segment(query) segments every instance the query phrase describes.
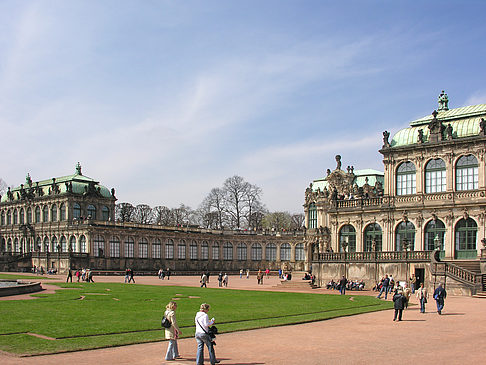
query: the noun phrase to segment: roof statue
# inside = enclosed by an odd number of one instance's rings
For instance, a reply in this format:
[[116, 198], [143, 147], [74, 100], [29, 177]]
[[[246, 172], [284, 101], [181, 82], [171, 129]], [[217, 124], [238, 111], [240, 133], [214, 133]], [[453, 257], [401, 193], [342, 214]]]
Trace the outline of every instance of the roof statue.
[[484, 118], [481, 118], [480, 121], [480, 135], [484, 136], [485, 134], [486, 136], [486, 122]]
[[390, 132], [389, 132], [385, 130], [383, 133], [383, 148], [390, 147], [389, 136], [390, 136]]
[[340, 170], [341, 168], [341, 157], [340, 155], [336, 155], [335, 160], [336, 158], [337, 165], [336, 170]]
[[438, 98], [438, 102], [439, 106], [438, 111], [445, 111], [449, 110], [448, 103], [449, 100], [447, 94], [446, 94], [443, 89], [442, 91]]
[[76, 174], [78, 175], [82, 175], [81, 166], [79, 162], [76, 164]]
[[32, 186], [32, 180], [29, 173], [28, 173], [26, 177], [26, 184], [30, 186]]

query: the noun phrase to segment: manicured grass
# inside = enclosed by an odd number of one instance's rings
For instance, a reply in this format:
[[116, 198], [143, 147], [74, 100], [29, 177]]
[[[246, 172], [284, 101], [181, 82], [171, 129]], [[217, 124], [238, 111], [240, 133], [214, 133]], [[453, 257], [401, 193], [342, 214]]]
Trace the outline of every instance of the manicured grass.
[[[37, 294], [40, 299], [17, 301], [0, 301], [0, 350], [23, 354], [47, 353], [123, 345], [128, 344], [164, 340], [164, 333], [160, 326], [160, 321], [167, 302], [174, 298], [178, 298], [177, 320], [185, 338], [194, 335], [194, 316], [203, 301], [211, 304], [210, 317], [214, 316], [220, 333], [288, 324], [307, 322], [392, 308], [392, 304], [372, 297], [356, 296], [351, 301], [349, 296], [235, 290], [204, 288], [137, 285], [114, 283], [54, 283], [69, 290], [59, 290], [54, 294]], [[32, 336], [26, 333], [32, 333], [56, 339], [52, 340]]]
[[0, 274], [0, 279], [10, 279], [14, 280], [19, 279], [23, 280], [30, 279], [35, 279], [39, 280], [41, 279], [46, 280], [44, 279], [52, 280], [53, 278], [48, 277], [40, 275], [30, 275], [10, 274], [2, 274], [4, 273]]

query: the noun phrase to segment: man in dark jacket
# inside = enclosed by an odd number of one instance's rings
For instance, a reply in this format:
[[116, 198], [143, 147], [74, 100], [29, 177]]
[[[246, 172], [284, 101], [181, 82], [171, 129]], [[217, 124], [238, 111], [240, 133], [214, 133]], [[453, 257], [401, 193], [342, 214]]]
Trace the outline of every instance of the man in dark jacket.
[[343, 275], [340, 281], [340, 293], [341, 295], [345, 295], [346, 287], [347, 282], [348, 282], [344, 275]]
[[441, 314], [441, 312], [444, 306], [444, 301], [447, 295], [446, 290], [443, 288], [441, 283], [440, 283], [434, 292], [433, 297], [436, 301], [437, 307], [437, 311], [440, 316]]
[[393, 320], [394, 322], [397, 318], [397, 314], [398, 316], [398, 321], [402, 321], [402, 315], [405, 304], [406, 299], [403, 295], [401, 291], [397, 290], [396, 290], [394, 295], [393, 297], [394, 307], [395, 311]]
[[376, 297], [380, 299], [383, 292], [385, 293], [385, 300], [387, 299], [388, 289], [390, 283], [390, 279], [389, 279], [388, 275], [386, 275], [384, 280], [383, 281], [382, 286], [380, 290], [379, 295]]

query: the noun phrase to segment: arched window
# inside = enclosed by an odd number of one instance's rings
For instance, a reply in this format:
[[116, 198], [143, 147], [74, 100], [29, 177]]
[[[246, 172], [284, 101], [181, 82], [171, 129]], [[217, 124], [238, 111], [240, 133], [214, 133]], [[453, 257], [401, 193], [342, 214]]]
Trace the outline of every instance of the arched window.
[[280, 250], [280, 260], [283, 261], [290, 261], [291, 255], [291, 249], [290, 244], [286, 243], [285, 243], [281, 245]]
[[246, 261], [247, 259], [247, 245], [243, 243], [239, 243], [237, 246], [237, 260], [240, 261]]
[[125, 257], [129, 258], [133, 258], [134, 256], [134, 239], [131, 237], [127, 237], [127, 238], [125, 241]]
[[60, 206], [60, 221], [65, 221], [66, 219], [66, 207], [64, 203], [63, 202]]
[[32, 208], [30, 207], [28, 207], [27, 212], [27, 223], [30, 224], [32, 223]]
[[445, 163], [442, 159], [438, 158], [439, 159], [433, 159], [428, 162], [425, 168], [425, 177], [426, 193], [433, 193], [442, 192], [446, 191], [446, 167]]
[[104, 251], [105, 241], [103, 236], [101, 235], [97, 235], [94, 237], [93, 246], [93, 251], [94, 249], [93, 255], [96, 257], [104, 257]]
[[444, 249], [444, 242], [446, 230], [444, 223], [438, 219], [436, 220], [430, 220], [425, 227], [425, 250], [429, 250], [431, 251], [435, 249], [435, 238], [437, 237], [439, 240], [442, 252]]
[[373, 223], [366, 226], [364, 233], [365, 243], [364, 247], [364, 251], [371, 252], [373, 251], [373, 241], [377, 242], [376, 243], [376, 251], [381, 251], [382, 249], [382, 230], [380, 225], [376, 223]]
[[251, 246], [251, 259], [254, 261], [261, 261], [262, 259], [262, 248], [261, 244], [257, 243], [256, 243]]
[[38, 236], [36, 239], [36, 245], [35, 249], [37, 252], [41, 252], [42, 250], [42, 242], [41, 237]]
[[28, 251], [30, 252], [34, 252], [35, 250], [34, 243], [34, 239], [32, 238], [28, 238], [27, 244], [28, 246]]
[[41, 207], [37, 206], [35, 208], [35, 223], [39, 223], [41, 220], [41, 213], [40, 208]]
[[81, 208], [79, 204], [78, 203], [74, 203], [73, 206], [73, 218], [77, 218], [76, 219], [81, 217]]
[[51, 240], [51, 252], [60, 252], [60, 245], [58, 248], [58, 241], [56, 236], [53, 236]]
[[86, 239], [86, 238], [83, 234], [80, 238], [80, 251], [81, 253], [85, 253], [87, 252]]
[[49, 214], [49, 210], [47, 205], [44, 205], [43, 208], [43, 214], [42, 221], [44, 222], [48, 222], [49, 218], [48, 219]]
[[108, 221], [110, 217], [110, 211], [108, 207], [107, 206], [103, 206], [102, 209], [102, 220], [104, 221]]
[[208, 243], [207, 241], [203, 241], [201, 245], [201, 259], [204, 260], [208, 260], [209, 255], [208, 254], [209, 252]]
[[215, 260], [219, 260], [219, 244], [217, 243], [213, 243], [212, 246], [212, 259]]
[[74, 235], [70, 237], [69, 250], [74, 251], [72, 252], [77, 252], [78, 250], [77, 245], [76, 238]]
[[7, 243], [7, 252], [12, 252], [12, 242], [11, 238], [8, 238]]
[[405, 222], [401, 222], [397, 227], [395, 233], [395, 250], [400, 251], [404, 249], [403, 242], [406, 240], [408, 243], [408, 250], [412, 251], [414, 250], [415, 234], [415, 226], [409, 221]]
[[300, 243], [295, 246], [295, 260], [298, 261], [304, 261], [305, 259], [305, 255], [304, 244], [302, 243]]
[[6, 220], [5, 219], [5, 211], [2, 210], [1, 215], [1, 224], [2, 226], [5, 225]]
[[18, 224], [18, 213], [17, 209], [14, 209], [13, 214], [13, 224], [16, 225]]
[[51, 220], [52, 222], [56, 222], [57, 220], [57, 211], [58, 213], [57, 205], [53, 204], [51, 208]]
[[94, 220], [96, 220], [96, 207], [93, 205], [88, 205], [87, 211], [88, 217]]
[[192, 241], [190, 244], [190, 259], [192, 260], [196, 260], [198, 259], [197, 254], [197, 245], [196, 241]]
[[1, 241], [1, 246], [0, 248], [1, 252], [5, 252], [7, 247], [6, 246], [6, 242], [4, 238], [2, 238]]
[[475, 156], [470, 154], [459, 158], [456, 164], [456, 190], [458, 191], [471, 190], [478, 189], [478, 162]]
[[397, 190], [397, 195], [408, 195], [416, 193], [416, 169], [413, 163], [408, 161], [399, 165], [397, 172], [396, 180]]
[[120, 239], [116, 236], [112, 236], [110, 240], [110, 257], [115, 258], [121, 257], [120, 256]]
[[233, 246], [231, 243], [227, 242], [223, 244], [223, 260], [233, 260]]
[[313, 229], [317, 228], [317, 210], [316, 205], [315, 203], [311, 203], [309, 206], [308, 211], [308, 217], [309, 215], [308, 221], [309, 229]]
[[43, 245], [43, 249], [42, 247], [43, 252], [52, 252], [50, 245], [49, 239], [46, 235], [44, 238]]
[[181, 260], [185, 260], [186, 258], [186, 243], [184, 240], [180, 240], [182, 241], [177, 245], [177, 253], [178, 257], [177, 258]]
[[18, 238], [14, 238], [14, 252], [20, 252], [20, 249], [19, 242]]
[[168, 239], [167, 244], [166, 242], [165, 253], [165, 258], [168, 259], [173, 259], [174, 257], [174, 243], [172, 239]]
[[277, 248], [276, 250], [276, 245], [272, 243], [271, 243], [267, 245], [265, 249], [265, 257], [267, 261], [276, 261], [276, 254]]
[[60, 240], [61, 250], [61, 252], [65, 252], [69, 251], [67, 249], [67, 240], [65, 236], [62, 236]]
[[456, 250], [455, 254], [455, 258], [460, 259], [469, 259], [477, 257], [477, 250], [476, 246], [477, 236], [477, 229], [478, 231], [477, 223], [471, 218], [466, 219], [462, 219], [456, 224], [455, 233], [455, 246]]
[[141, 238], [139, 242], [138, 249], [139, 247], [139, 258], [148, 258], [148, 240], [145, 238]]
[[351, 225], [348, 224], [343, 226], [340, 230], [339, 234], [340, 252], [344, 252], [344, 246], [347, 245], [347, 252], [356, 252], [356, 233], [355, 228]]
[[10, 225], [12, 222], [12, 214], [10, 208], [7, 212], [7, 225]]
[[152, 246], [152, 258], [156, 259], [160, 259], [161, 257], [161, 243], [160, 239], [156, 238], [157, 239], [154, 239]]
[[19, 216], [20, 224], [24, 224], [25, 222], [25, 217], [24, 210], [22, 207], [19, 212]]

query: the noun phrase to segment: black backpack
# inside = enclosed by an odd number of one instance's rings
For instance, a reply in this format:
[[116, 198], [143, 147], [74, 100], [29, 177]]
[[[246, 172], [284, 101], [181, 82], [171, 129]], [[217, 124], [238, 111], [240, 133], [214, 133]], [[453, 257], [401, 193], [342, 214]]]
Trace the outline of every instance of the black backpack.
[[170, 328], [172, 325], [170, 321], [164, 316], [166, 315], [164, 315], [161, 322], [161, 326], [164, 328]]

